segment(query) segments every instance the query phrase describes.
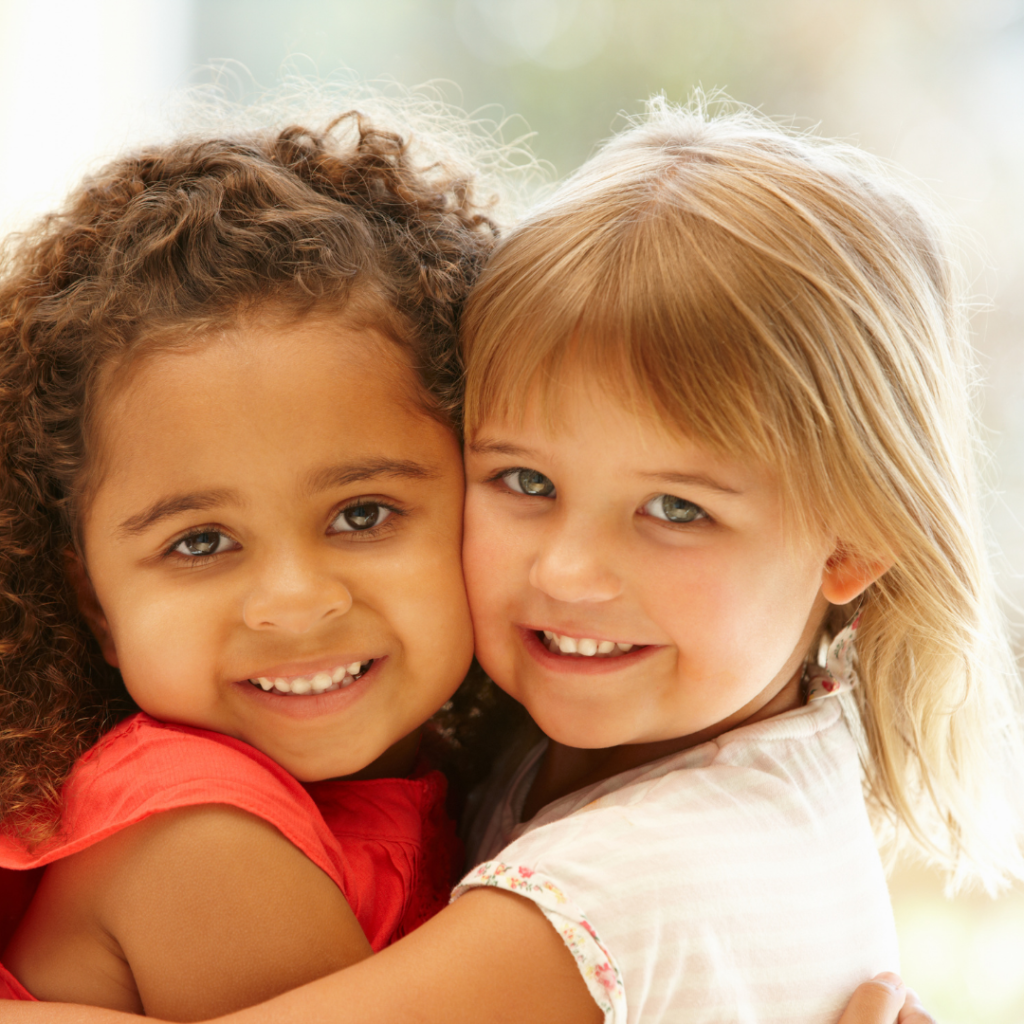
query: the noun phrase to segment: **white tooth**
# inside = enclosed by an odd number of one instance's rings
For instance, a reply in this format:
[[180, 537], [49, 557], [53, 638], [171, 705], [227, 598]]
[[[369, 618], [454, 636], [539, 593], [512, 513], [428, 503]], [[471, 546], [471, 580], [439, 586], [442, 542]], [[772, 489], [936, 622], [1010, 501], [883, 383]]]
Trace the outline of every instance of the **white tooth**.
[[579, 653], [588, 657], [596, 654], [598, 647], [597, 641], [587, 638], [585, 638], [578, 641], [577, 647]]
[[619, 642], [615, 644], [619, 650], [623, 652], [627, 652], [631, 650], [634, 645], [630, 643], [623, 643]]
[[557, 639], [560, 652], [564, 654], [577, 653], [577, 644], [574, 638], [559, 635]]
[[345, 667], [348, 674], [354, 676], [359, 674], [362, 662], [354, 662]]
[[611, 653], [616, 647], [616, 643], [609, 641], [603, 641], [597, 644], [597, 653], [606, 655]]
[[552, 653], [559, 653], [559, 648], [557, 640], [553, 637], [544, 641], [545, 645]]
[[282, 692], [286, 693], [291, 692], [291, 686], [287, 679], [281, 678], [276, 678], [274, 681], [275, 688]]
[[297, 694], [308, 694], [312, 688], [312, 683], [310, 679], [305, 677], [300, 677], [293, 680], [291, 684], [291, 692]]
[[344, 666], [336, 668], [331, 675], [332, 682], [336, 683], [340, 683], [346, 674], [346, 670]]
[[550, 640], [554, 638], [554, 632], [547, 630], [543, 630], [543, 634], [546, 639]]
[[351, 675], [346, 674], [343, 678], [340, 685], [344, 687], [351, 685], [355, 680]]
[[256, 681], [264, 691], [268, 691], [274, 686], [273, 681], [265, 677], [258, 677]]
[[314, 675], [312, 681], [312, 689], [316, 692], [322, 692], [334, 684], [330, 673], [325, 672], [321, 672]]

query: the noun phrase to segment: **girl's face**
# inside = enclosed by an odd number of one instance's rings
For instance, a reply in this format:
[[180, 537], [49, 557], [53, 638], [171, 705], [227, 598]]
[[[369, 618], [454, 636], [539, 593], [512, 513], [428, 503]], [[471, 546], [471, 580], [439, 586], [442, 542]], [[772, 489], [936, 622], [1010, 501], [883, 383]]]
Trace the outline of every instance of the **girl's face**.
[[472, 659], [472, 639], [460, 563], [463, 476], [459, 446], [451, 432], [425, 414], [415, 402], [413, 376], [387, 341], [371, 333], [311, 318], [293, 327], [233, 330], [188, 350], [155, 353], [141, 360], [101, 409], [97, 440], [103, 472], [83, 526], [87, 580], [74, 568], [83, 611], [140, 708], [159, 719], [214, 730], [251, 743], [303, 781], [361, 771], [414, 731], [454, 692]]
[[680, 434], [671, 434], [653, 420], [638, 418], [593, 389], [565, 390], [555, 433], [535, 406], [520, 424], [485, 421], [466, 445], [467, 496], [464, 564], [480, 662], [495, 681], [521, 702], [550, 737], [569, 746], [591, 749], [685, 738], [707, 739], [758, 714], [777, 711], [788, 682], [795, 702], [800, 667], [828, 605], [821, 588], [834, 597], [842, 560], [825, 538], [806, 539], [787, 531], [779, 486], [768, 472], [715, 456]]

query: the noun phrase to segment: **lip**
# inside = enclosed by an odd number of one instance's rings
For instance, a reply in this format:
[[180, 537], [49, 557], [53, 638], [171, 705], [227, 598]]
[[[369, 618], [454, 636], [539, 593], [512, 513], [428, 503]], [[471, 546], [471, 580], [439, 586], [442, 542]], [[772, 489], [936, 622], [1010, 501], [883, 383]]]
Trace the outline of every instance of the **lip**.
[[[373, 664], [362, 676], [346, 687], [320, 694], [295, 695], [275, 693], [252, 685], [247, 677], [233, 684], [245, 700], [253, 701], [260, 710], [296, 719], [310, 719], [342, 712], [360, 699], [374, 683], [387, 659], [385, 655], [373, 659]], [[301, 666], [302, 671], [293, 671], [291, 675], [303, 675], [318, 669]], [[284, 671], [272, 670], [268, 675], [286, 676]], [[319, 662], [320, 670], [327, 670], [327, 662]], [[344, 662], [332, 661], [330, 667], [340, 666]], [[367, 657], [363, 661], [372, 660]]]
[[[516, 627], [526, 650], [543, 668], [556, 673], [588, 675], [612, 673], [635, 665], [657, 651], [662, 649], [662, 645], [646, 645], [613, 657], [572, 657], [552, 654], [536, 635], [542, 628], [551, 629], [551, 627], [534, 628], [520, 625]], [[588, 636], [594, 640], [605, 639], [592, 634], [579, 634], [580, 638]], [[575, 634], [566, 632], [559, 635], [573, 636]]]

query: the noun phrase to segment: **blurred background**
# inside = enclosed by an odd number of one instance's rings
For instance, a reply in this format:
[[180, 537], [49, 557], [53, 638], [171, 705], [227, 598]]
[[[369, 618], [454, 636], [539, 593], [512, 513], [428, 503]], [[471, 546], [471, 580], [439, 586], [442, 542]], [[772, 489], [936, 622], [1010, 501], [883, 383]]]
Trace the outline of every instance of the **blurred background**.
[[[549, 181], [571, 171], [652, 92], [684, 101], [694, 86], [719, 89], [768, 113], [845, 138], [904, 165], [935, 190], [972, 235], [966, 255], [981, 307], [974, 323], [985, 376], [984, 413], [993, 452], [990, 522], [1004, 589], [1012, 603], [1024, 604], [1024, 154], [1024, 0], [164, 0], [0, 0], [0, 232], [11, 230], [57, 203], [68, 187], [100, 159], [164, 129], [183, 87], [210, 79], [209, 65], [230, 61], [227, 80], [235, 99], [249, 99], [290, 71], [329, 78], [340, 69], [409, 86], [432, 81], [449, 101], [505, 125], [506, 140], [532, 131], [531, 147], [548, 165]], [[1024, 894], [942, 898], [940, 881], [923, 869], [903, 866], [891, 884], [902, 938], [904, 974], [944, 1024], [1024, 1024]]]

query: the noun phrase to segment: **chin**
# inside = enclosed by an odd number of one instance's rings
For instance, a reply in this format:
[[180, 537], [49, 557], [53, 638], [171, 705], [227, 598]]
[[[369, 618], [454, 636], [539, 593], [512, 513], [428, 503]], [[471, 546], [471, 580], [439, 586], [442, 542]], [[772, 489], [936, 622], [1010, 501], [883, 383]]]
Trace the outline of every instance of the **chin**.
[[583, 749], [602, 749], [632, 742], [632, 738], [620, 727], [610, 727], [604, 715], [584, 712], [577, 709], [549, 709], [533, 711], [527, 703], [527, 708], [536, 723], [550, 739], [565, 746]]

